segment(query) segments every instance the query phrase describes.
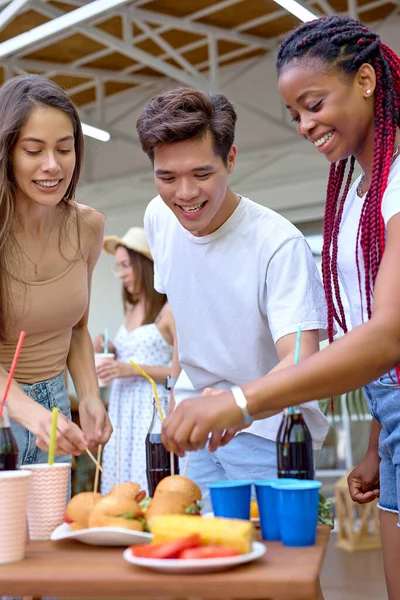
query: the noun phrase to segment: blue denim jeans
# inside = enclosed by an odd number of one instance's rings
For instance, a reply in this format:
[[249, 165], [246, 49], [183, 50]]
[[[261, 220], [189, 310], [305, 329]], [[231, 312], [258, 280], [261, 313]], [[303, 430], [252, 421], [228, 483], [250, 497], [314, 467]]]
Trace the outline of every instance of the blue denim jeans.
[[[55, 407], [59, 408], [60, 413], [64, 414], [69, 419], [71, 419], [71, 414], [70, 403], [65, 385], [64, 377], [64, 373], [60, 373], [56, 377], [30, 385], [22, 384], [21, 387], [28, 396], [46, 409], [51, 410]], [[41, 450], [36, 446], [36, 437], [21, 425], [11, 420], [11, 428], [17, 442], [19, 455], [18, 459], [19, 465], [46, 463], [48, 459], [48, 453]], [[55, 458], [55, 462], [71, 462], [71, 456], [59, 456]]]
[[[207, 448], [203, 450], [192, 452], [188, 464], [186, 475], [200, 487], [203, 497], [202, 502], [203, 506], [202, 513], [206, 513], [212, 510], [210, 495], [206, 484], [214, 482], [228, 480], [239, 480], [243, 479], [252, 481], [275, 478], [277, 477], [277, 458], [276, 443], [272, 441], [250, 433], [240, 432], [226, 446], [218, 448], [214, 453], [209, 452]], [[186, 457], [179, 460], [180, 472], [183, 475]]]
[[398, 513], [400, 496], [400, 386], [394, 369], [392, 372], [384, 375], [364, 388], [365, 396], [372, 416], [379, 422], [382, 427], [380, 435], [378, 452], [381, 459], [380, 468], [380, 496], [379, 507], [383, 510]]

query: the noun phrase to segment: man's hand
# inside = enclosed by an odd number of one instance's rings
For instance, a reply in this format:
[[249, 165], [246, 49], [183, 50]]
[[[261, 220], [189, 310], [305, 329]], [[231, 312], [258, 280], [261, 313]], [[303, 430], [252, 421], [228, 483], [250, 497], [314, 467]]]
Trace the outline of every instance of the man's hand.
[[[84, 434], [80, 428], [69, 420], [60, 412], [58, 416], [55, 455], [73, 455], [78, 456], [84, 452], [87, 445], [87, 441]], [[49, 448], [52, 425], [52, 412], [40, 406], [41, 411], [38, 418], [31, 430], [36, 437], [36, 445], [43, 451], [48, 452]]]
[[[217, 403], [213, 395], [208, 394], [198, 398], [187, 399], [179, 403], [174, 410], [163, 423], [162, 434], [162, 442], [168, 451], [173, 452], [177, 455], [183, 457], [186, 450], [198, 450], [205, 447], [210, 433], [216, 436], [212, 447], [217, 447], [223, 436], [223, 431], [243, 427], [243, 419], [241, 411], [237, 406], [232, 395], [229, 391], [222, 391]], [[231, 439], [228, 433], [227, 440]]]
[[353, 501], [362, 504], [373, 501], [378, 498], [380, 493], [379, 484], [379, 469], [380, 459], [377, 453], [368, 451], [364, 459], [348, 476], [348, 485], [350, 494]]
[[96, 450], [99, 444], [104, 446], [108, 441], [112, 432], [112, 426], [103, 402], [99, 399], [87, 400], [81, 401], [79, 404], [79, 414], [81, 426], [87, 442], [87, 446], [92, 450]]
[[[208, 448], [209, 452], [215, 452], [219, 446], [220, 447], [227, 445], [230, 440], [240, 431], [247, 426], [243, 424], [237, 427], [216, 431], [214, 431], [211, 437]], [[225, 390], [215, 390], [212, 388], [205, 388], [201, 396], [217, 396], [223, 394]]]
[[126, 377], [128, 370], [131, 377], [136, 376], [135, 375], [129, 364], [117, 361], [113, 359], [103, 359], [100, 365], [97, 366], [96, 371], [99, 378], [103, 380], [107, 386], [113, 379], [121, 377]]

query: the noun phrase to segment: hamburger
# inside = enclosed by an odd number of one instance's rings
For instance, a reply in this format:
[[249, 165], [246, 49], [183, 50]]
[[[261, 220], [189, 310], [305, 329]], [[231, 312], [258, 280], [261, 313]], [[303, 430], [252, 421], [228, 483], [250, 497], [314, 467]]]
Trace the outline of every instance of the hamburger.
[[120, 496], [114, 494], [102, 498], [102, 500], [95, 505], [89, 516], [89, 528], [100, 527], [111, 527], [139, 531], [143, 531], [145, 522], [143, 516], [143, 512], [137, 501], [133, 498], [129, 498], [125, 496]]
[[154, 496], [146, 512], [146, 521], [150, 521], [154, 516], [167, 515], [199, 514], [197, 503], [193, 503], [190, 497], [180, 492], [174, 491], [167, 491]]
[[[166, 477], [160, 481], [155, 490], [154, 497], [150, 506], [162, 496], [171, 493], [177, 493], [181, 496], [185, 497], [186, 506], [185, 511], [186, 514], [192, 514], [196, 515], [200, 514], [202, 495], [200, 488], [190, 479], [184, 476], [178, 475], [174, 475]], [[183, 514], [178, 512], [177, 514]], [[168, 514], [164, 512], [163, 514]]]
[[132, 482], [127, 482], [116, 485], [112, 488], [107, 497], [119, 496], [117, 497], [122, 498], [134, 499], [138, 503], [142, 501], [146, 496], [146, 491], [142, 490], [140, 485], [136, 483]]
[[72, 531], [75, 531], [88, 528], [89, 517], [94, 507], [104, 498], [103, 494], [91, 492], [83, 492], [72, 497], [67, 506], [64, 517], [65, 522], [68, 523]]

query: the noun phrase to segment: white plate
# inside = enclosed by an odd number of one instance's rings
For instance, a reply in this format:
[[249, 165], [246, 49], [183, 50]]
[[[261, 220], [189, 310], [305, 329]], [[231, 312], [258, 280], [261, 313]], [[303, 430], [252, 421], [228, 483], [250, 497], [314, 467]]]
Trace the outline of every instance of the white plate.
[[266, 546], [258, 542], [253, 542], [253, 548], [251, 552], [246, 554], [230, 557], [210, 559], [160, 559], [142, 558], [134, 556], [129, 548], [124, 551], [123, 556], [126, 561], [137, 566], [149, 568], [156, 571], [168, 573], [181, 574], [208, 573], [226, 570], [248, 562], [254, 561], [264, 555], [266, 551]]
[[120, 528], [113, 528], [109, 527], [85, 529], [84, 530], [72, 531], [67, 523], [63, 523], [52, 532], [50, 540], [57, 541], [70, 539], [74, 539], [83, 543], [96, 546], [112, 546], [116, 547], [145, 544], [151, 541], [152, 537], [150, 533], [128, 530]]

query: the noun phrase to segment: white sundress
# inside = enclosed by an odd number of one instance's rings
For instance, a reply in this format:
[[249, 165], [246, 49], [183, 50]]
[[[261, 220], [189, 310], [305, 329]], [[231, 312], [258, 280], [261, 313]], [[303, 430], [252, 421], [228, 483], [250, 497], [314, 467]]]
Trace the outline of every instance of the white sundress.
[[[120, 378], [113, 380], [110, 395], [108, 413], [114, 429], [113, 433], [103, 452], [103, 468], [113, 481], [117, 482], [117, 454], [116, 450], [117, 442], [117, 428], [120, 427], [120, 482], [135, 482], [141, 485], [142, 489], [147, 490], [145, 440], [151, 421], [153, 410], [153, 393], [151, 385], [144, 377], [140, 376], [132, 378]], [[130, 331], [123, 324], [118, 331], [114, 342], [118, 362], [128, 363], [131, 358], [137, 365], [159, 366], [171, 366], [173, 353], [173, 347], [164, 339], [155, 323], [141, 326]], [[102, 476], [101, 487], [101, 492], [106, 495], [110, 490], [110, 486], [107, 480]], [[159, 397], [170, 396], [163, 384], [156, 384]]]

